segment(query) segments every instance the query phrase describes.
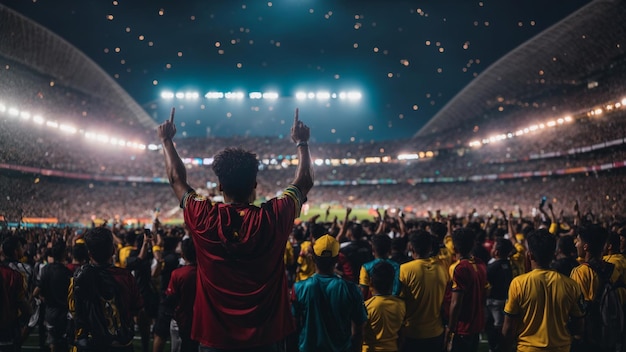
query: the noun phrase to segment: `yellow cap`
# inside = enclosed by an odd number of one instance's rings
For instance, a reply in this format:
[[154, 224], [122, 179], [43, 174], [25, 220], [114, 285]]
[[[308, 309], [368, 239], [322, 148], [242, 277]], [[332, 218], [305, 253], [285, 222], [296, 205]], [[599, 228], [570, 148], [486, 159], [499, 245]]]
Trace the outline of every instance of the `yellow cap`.
[[316, 240], [313, 247], [315, 255], [319, 257], [336, 257], [339, 252], [340, 246], [337, 240], [333, 237], [329, 235], [324, 235]]

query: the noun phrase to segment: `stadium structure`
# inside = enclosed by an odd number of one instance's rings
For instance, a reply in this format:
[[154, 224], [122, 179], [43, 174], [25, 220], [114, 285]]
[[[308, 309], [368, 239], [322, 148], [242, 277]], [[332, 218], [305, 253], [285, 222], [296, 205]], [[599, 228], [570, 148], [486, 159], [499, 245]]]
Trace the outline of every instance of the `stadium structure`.
[[[533, 212], [543, 195], [558, 209], [569, 209], [575, 200], [597, 214], [613, 215], [625, 213], [626, 178], [623, 170], [626, 163], [626, 56], [626, 7], [624, 1], [596, 0], [501, 58], [467, 86], [410, 140], [349, 144], [322, 144], [311, 147], [315, 162], [316, 185], [309, 195], [310, 204], [361, 207], [401, 207], [419, 217], [429, 210], [441, 209], [443, 213], [462, 213], [473, 208], [484, 214], [497, 208]], [[165, 218], [180, 218], [180, 211], [164, 177], [164, 165], [158, 147], [134, 137], [153, 134], [154, 121], [109, 77], [81, 52], [44, 28], [0, 5], [0, 39], [0, 71], [0, 214], [6, 222], [45, 223], [84, 223], [96, 218], [140, 221], [151, 216], [152, 209], [159, 206]], [[285, 140], [272, 137], [234, 137], [230, 138], [190, 138], [177, 140], [178, 148], [186, 164], [191, 184], [210, 194], [217, 181], [210, 171], [211, 156], [226, 145], [239, 145], [258, 152], [260, 162], [258, 198], [272, 197], [290, 181], [295, 171], [294, 147]], [[129, 136], [109, 126], [122, 124], [132, 132]]]

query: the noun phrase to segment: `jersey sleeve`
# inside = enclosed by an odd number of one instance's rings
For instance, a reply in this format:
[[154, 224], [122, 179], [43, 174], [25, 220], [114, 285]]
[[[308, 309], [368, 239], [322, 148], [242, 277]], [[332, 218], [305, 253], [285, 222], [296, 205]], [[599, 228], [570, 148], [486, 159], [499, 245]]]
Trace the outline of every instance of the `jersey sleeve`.
[[361, 266], [359, 278], [359, 284], [363, 286], [370, 286], [370, 280], [369, 275], [366, 269], [365, 270], [365, 266]]
[[279, 196], [272, 199], [263, 205], [272, 215], [275, 224], [279, 233], [285, 233], [287, 237], [292, 230], [295, 219], [300, 216], [300, 213], [302, 205], [306, 200], [302, 193], [296, 185], [289, 185]]
[[508, 298], [505, 305], [504, 312], [509, 315], [518, 315], [520, 312], [520, 289], [519, 280], [516, 278], [514, 278], [509, 287]]
[[471, 283], [471, 275], [468, 271], [468, 267], [457, 265], [453, 271], [452, 282], [452, 292], [461, 292], [467, 289]]

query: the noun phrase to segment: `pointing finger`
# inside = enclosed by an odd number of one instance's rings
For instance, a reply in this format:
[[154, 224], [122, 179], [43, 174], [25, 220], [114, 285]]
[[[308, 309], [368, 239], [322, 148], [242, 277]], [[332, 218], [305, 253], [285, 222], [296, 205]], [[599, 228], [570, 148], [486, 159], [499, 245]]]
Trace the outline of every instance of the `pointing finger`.
[[173, 106], [171, 111], [170, 118], [170, 123], [174, 124], [172, 123], [174, 123], [175, 109]]
[[299, 120], [299, 109], [297, 108], [296, 107], [294, 119], [294, 124], [297, 124]]

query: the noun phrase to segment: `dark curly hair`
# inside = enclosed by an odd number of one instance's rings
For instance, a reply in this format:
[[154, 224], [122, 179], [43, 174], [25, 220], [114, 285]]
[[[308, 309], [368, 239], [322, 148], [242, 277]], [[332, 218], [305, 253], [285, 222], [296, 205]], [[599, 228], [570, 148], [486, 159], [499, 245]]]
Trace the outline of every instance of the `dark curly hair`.
[[215, 155], [212, 168], [218, 178], [224, 193], [231, 197], [237, 202], [248, 202], [251, 194], [252, 194], [256, 184], [256, 178], [258, 170], [258, 162], [256, 154], [246, 151], [240, 148], [227, 148]]
[[84, 236], [85, 245], [92, 259], [97, 263], [101, 265], [108, 263], [114, 252], [112, 232], [108, 229], [104, 227], [96, 227], [89, 230]]

